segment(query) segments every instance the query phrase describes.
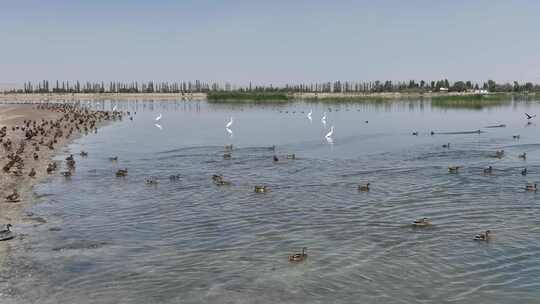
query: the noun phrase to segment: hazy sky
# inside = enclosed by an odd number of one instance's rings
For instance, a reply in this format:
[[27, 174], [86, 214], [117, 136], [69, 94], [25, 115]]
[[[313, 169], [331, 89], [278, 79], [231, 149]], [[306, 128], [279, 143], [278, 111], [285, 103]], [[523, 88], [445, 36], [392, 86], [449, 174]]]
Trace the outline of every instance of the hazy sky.
[[450, 1], [380, 0], [363, 1], [319, 0], [226, 1], [186, 0], [0, 0], [0, 83], [18, 83], [28, 80], [52, 79], [81, 80], [181, 80], [196, 79], [215, 81], [281, 83], [291, 81], [366, 80], [384, 79], [399, 80], [418, 79], [482, 80], [490, 78], [500, 81], [514, 80], [540, 82], [540, 1], [476, 1], [454, 0]]

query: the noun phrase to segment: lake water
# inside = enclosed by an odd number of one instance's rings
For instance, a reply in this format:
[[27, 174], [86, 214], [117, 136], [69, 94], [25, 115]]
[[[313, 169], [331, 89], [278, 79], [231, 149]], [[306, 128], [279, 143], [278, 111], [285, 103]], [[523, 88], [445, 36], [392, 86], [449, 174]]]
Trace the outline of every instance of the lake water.
[[[540, 113], [540, 104], [535, 101], [509, 101], [493, 107], [477, 108], [438, 107], [427, 101], [351, 104], [223, 105], [191, 101], [93, 102], [91, 107], [136, 112], [133, 122], [127, 119], [104, 127], [99, 132], [77, 140], [56, 158], [61, 161], [70, 153], [76, 154], [76, 172], [70, 180], [58, 175], [35, 188], [38, 204], [28, 210], [29, 220], [15, 227], [24, 239], [14, 245], [10, 261], [11, 269], [2, 275], [1, 303], [424, 303], [538, 303], [540, 296], [540, 194], [524, 191], [528, 182], [540, 182], [540, 133], [536, 124], [528, 125], [523, 112]], [[289, 264], [287, 256], [298, 251], [307, 246], [308, 259], [303, 263]], [[427, 229], [412, 229], [412, 220], [428, 216], [434, 225]], [[488, 229], [494, 234], [490, 242], [474, 242], [473, 236]], [[232, 185], [219, 187], [212, 183], [212, 174], [222, 174]], [[268, 185], [272, 191], [262, 194], [253, 192], [254, 185]], [[223, 159], [225, 145], [233, 144], [232, 159]], [[118, 168], [129, 168], [127, 178], [114, 177]], [[358, 192], [357, 185], [370, 182], [371, 192]], [[438, 134], [481, 129], [481, 134]], [[334, 125], [333, 144], [324, 139], [330, 127]], [[144, 184], [148, 176], [159, 179], [157, 187]], [[449, 174], [447, 166], [464, 166], [458, 174]], [[491, 175], [482, 174], [483, 168], [490, 165], [495, 169]], [[504, 158], [493, 157], [498, 149], [505, 149]], [[159, 128], [154, 125], [157, 114], [163, 115]], [[232, 116], [231, 135], [224, 127]], [[495, 124], [506, 124], [506, 128], [483, 128]], [[328, 114], [326, 126], [320, 121], [324, 111]], [[88, 151], [89, 158], [78, 157], [80, 150]], [[181, 175], [178, 181], [168, 180], [173, 173]], [[526, 166], [530, 172], [526, 177], [519, 174]], [[118, 156], [118, 163], [110, 162], [110, 156]], [[526, 151], [526, 161], [517, 157]], [[295, 160], [285, 158], [293, 152]], [[312, 122], [306, 116], [312, 110]]]

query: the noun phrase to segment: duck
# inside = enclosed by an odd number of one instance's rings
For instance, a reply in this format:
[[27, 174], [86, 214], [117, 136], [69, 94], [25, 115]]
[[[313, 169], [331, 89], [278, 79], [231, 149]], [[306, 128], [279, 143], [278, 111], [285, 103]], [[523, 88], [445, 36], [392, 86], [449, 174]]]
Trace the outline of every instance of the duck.
[[263, 193], [268, 192], [269, 188], [266, 186], [255, 186], [254, 188], [254, 192], [259, 193]]
[[74, 159], [73, 154], [69, 154], [71, 155], [65, 158], [67, 159], [64, 160], [69, 161], [73, 161]]
[[492, 172], [492, 166], [488, 166], [488, 167], [483, 169], [484, 174], [491, 174]]
[[20, 201], [20, 196], [15, 188], [12, 193], [5, 198], [7, 202], [15, 203]]
[[279, 160], [279, 159], [275, 154], [273, 157], [273, 161], [276, 162], [280, 161]]
[[526, 152], [523, 153], [518, 155], [518, 157], [524, 160], [525, 160], [527, 156], [526, 157]]
[[487, 230], [483, 233], [477, 234], [473, 239], [476, 241], [488, 241], [490, 238], [490, 230]]
[[504, 156], [504, 150], [497, 150], [496, 153], [496, 157], [501, 158]]
[[158, 180], [154, 178], [149, 178], [145, 180], [145, 183], [148, 185], [156, 185], [158, 184]]
[[448, 171], [451, 173], [457, 173], [458, 171], [461, 167], [459, 166], [450, 166], [449, 168], [448, 166]]
[[307, 250], [306, 246], [305, 248], [304, 246], [301, 253], [297, 253], [292, 255], [289, 255], [288, 258], [289, 262], [300, 262], [304, 261], [307, 257], [308, 256], [306, 252]]
[[12, 225], [8, 223], [5, 227], [6, 227], [5, 229], [1, 230], [0, 231], [0, 241], [6, 241], [14, 238], [15, 236], [11, 230]]
[[521, 175], [526, 176], [528, 172], [527, 173], [527, 168], [525, 168], [521, 171]]
[[358, 190], [364, 192], [369, 192], [370, 190], [370, 183], [366, 183], [365, 185], [360, 185], [358, 186]]
[[81, 158], [82, 157], [87, 157], [88, 156], [88, 152], [82, 151], [80, 153]]
[[414, 131], [412, 134], [412, 135], [417, 136], [419, 135], [419, 132], [418, 131]]
[[231, 159], [232, 155], [230, 152], [226, 152], [228, 153], [224, 153], [223, 156], [224, 159]]
[[128, 175], [128, 170], [126, 167], [125, 169], [121, 169], [117, 170], [116, 175], [118, 177], [124, 177]]
[[537, 184], [535, 183], [533, 184], [531, 183], [526, 185], [526, 189], [527, 191], [531, 191], [536, 192], [537, 190]]
[[171, 175], [169, 176], [169, 180], [174, 181], [176, 181], [180, 179], [180, 174], [174, 174], [176, 175]]
[[450, 143], [446, 143], [448, 144], [443, 144], [442, 147], [445, 148], [450, 148]]
[[212, 179], [215, 183], [216, 182], [223, 180], [223, 176], [222, 175], [218, 175], [214, 174], [212, 177]]
[[431, 226], [431, 221], [427, 218], [423, 217], [425, 218], [418, 219], [413, 222], [413, 227], [424, 227]]

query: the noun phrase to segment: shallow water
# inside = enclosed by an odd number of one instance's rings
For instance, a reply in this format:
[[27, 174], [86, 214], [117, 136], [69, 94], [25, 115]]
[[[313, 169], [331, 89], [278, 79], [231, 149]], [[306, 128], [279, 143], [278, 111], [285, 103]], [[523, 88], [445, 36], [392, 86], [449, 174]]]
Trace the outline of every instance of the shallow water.
[[[157, 102], [145, 101], [91, 103], [91, 107], [137, 111], [134, 121], [125, 119], [73, 143], [57, 160], [84, 150], [90, 152], [87, 158], [76, 157], [76, 172], [70, 180], [57, 175], [35, 188], [38, 204], [29, 210], [30, 220], [16, 227], [24, 239], [15, 244], [0, 300], [10, 303], [430, 303], [537, 303], [540, 296], [540, 219], [539, 194], [524, 191], [527, 182], [540, 182], [540, 134], [536, 125], [527, 125], [523, 112], [540, 113], [540, 104], [533, 101], [510, 101], [500, 106], [481, 109], [438, 108], [425, 101], [340, 105], [297, 103], [286, 105], [216, 105], [203, 102]], [[310, 257], [302, 264], [289, 264], [286, 256], [306, 246]], [[429, 217], [435, 225], [427, 229], [412, 229], [410, 223], [419, 217]], [[494, 238], [488, 243], [472, 241], [474, 235], [487, 229], [492, 230]], [[211, 174], [223, 174], [233, 185], [220, 187], [212, 184]], [[253, 185], [267, 185], [273, 190], [263, 194], [253, 193]], [[224, 145], [233, 144], [232, 159], [223, 159]], [[484, 133], [443, 135], [437, 132], [461, 132], [481, 129]], [[129, 167], [127, 178], [115, 178], [115, 170]], [[323, 138], [331, 126], [335, 127], [332, 144]], [[357, 186], [370, 181], [371, 192], [358, 192]], [[465, 166], [458, 174], [448, 174], [449, 165]], [[146, 185], [144, 180], [152, 175], [160, 181], [157, 186]], [[231, 115], [234, 119], [231, 136], [224, 128]], [[493, 175], [482, 175], [482, 167], [493, 165]], [[493, 157], [497, 149], [504, 149], [507, 155], [500, 159]], [[325, 110], [328, 117], [326, 127], [319, 120]], [[507, 128], [483, 128], [504, 122]], [[180, 181], [169, 181], [171, 174], [180, 174]], [[160, 130], [153, 119], [161, 112]], [[529, 168], [529, 176], [519, 174], [523, 167]], [[527, 151], [527, 160], [518, 159], [517, 155]], [[119, 159], [116, 164], [107, 159], [115, 154]], [[296, 160], [285, 158], [289, 153], [296, 153]], [[274, 153], [281, 159], [277, 164], [272, 161]], [[305, 116], [312, 109], [312, 122]], [[450, 141], [450, 150], [440, 147]], [[520, 133], [519, 141], [511, 137]]]

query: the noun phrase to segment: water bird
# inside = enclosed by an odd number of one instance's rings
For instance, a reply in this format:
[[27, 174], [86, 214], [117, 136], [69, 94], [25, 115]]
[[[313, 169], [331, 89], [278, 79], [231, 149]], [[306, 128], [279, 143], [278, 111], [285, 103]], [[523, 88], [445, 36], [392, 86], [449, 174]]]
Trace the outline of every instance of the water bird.
[[311, 121], [312, 121], [312, 109], [309, 110], [311, 111], [307, 114], [307, 118]]
[[88, 152], [84, 151], [81, 151], [80, 154], [81, 157], [87, 157], [88, 156]]
[[484, 174], [491, 174], [493, 169], [492, 166], [488, 166], [488, 167], [483, 169]]
[[17, 190], [15, 188], [11, 194], [5, 197], [6, 201], [11, 203], [15, 203], [20, 202], [20, 196]]
[[234, 136], [233, 135], [233, 131], [229, 128], [225, 128], [230, 137]]
[[431, 226], [431, 221], [427, 218], [423, 217], [425, 218], [418, 219], [413, 222], [413, 227], [424, 227]]
[[255, 186], [254, 188], [254, 192], [257, 193], [265, 193], [269, 191], [269, 188], [266, 186]]
[[412, 135], [417, 136], [419, 135], [419, 132], [418, 131], [414, 131], [412, 134]]
[[114, 113], [117, 109], [117, 106], [115, 105], [112, 110]]
[[11, 230], [12, 225], [9, 222], [2, 231], [1, 229], [0, 232], [0, 241], [6, 241], [14, 238], [14, 236], [15, 236]]
[[531, 191], [536, 192], [537, 190], [537, 185], [535, 182], [534, 184], [530, 183], [526, 185], [526, 189], [527, 191]]
[[69, 177], [73, 174], [69, 171], [64, 171], [60, 173], [65, 177]]
[[513, 139], [520, 139], [520, 135], [513, 135]]
[[296, 159], [296, 157], [294, 153], [293, 154], [289, 154], [287, 155], [287, 159]]
[[155, 119], [156, 122], [160, 121], [162, 118], [162, 114], [160, 113]]
[[461, 167], [462, 166], [449, 166], [448, 169], [449, 172], [452, 173], [457, 173], [458, 171]]
[[28, 176], [33, 177], [35, 177], [36, 173], [35, 169], [33, 168], [31, 168], [31, 170], [28, 175]]
[[487, 230], [483, 233], [477, 234], [473, 239], [476, 241], [488, 241], [490, 239], [490, 235], [491, 231], [489, 230]]
[[301, 253], [297, 253], [292, 255], [289, 255], [288, 258], [289, 262], [300, 262], [304, 261], [307, 257], [308, 256], [306, 252], [307, 250], [306, 246], [305, 248], [304, 246]]
[[527, 173], [527, 168], [525, 168], [521, 171], [521, 175], [526, 176], [528, 172]]
[[526, 152], [523, 153], [518, 155], [518, 157], [524, 160], [526, 159]]
[[504, 155], [504, 150], [497, 150], [496, 153], [496, 157], [498, 158], [502, 158]]
[[163, 127], [159, 124], [155, 123], [157, 124], [154, 124], [154, 126], [161, 130], [163, 130]]
[[121, 169], [117, 170], [116, 175], [118, 177], [124, 177], [128, 175], [128, 170], [126, 167], [125, 169]]
[[334, 126], [331, 126], [330, 131], [324, 136], [327, 138], [331, 138], [334, 132]]
[[223, 158], [226, 159], [231, 159], [232, 155], [230, 152], [227, 152], [223, 154]]
[[230, 121], [226, 124], [226, 128], [230, 128], [232, 126], [233, 122], [233, 117], [230, 117]]
[[537, 114], [531, 115], [527, 113], [525, 113], [527, 120], [529, 120], [537, 116], [535, 115]]
[[176, 174], [174, 175], [170, 175], [169, 178], [170, 181], [176, 181], [180, 180], [180, 174]]
[[445, 148], [450, 148], [450, 143], [446, 143], [448, 144], [443, 144], [442, 147]]
[[322, 115], [321, 122], [324, 124], [322, 125], [326, 125], [327, 121], [326, 123], [327, 115], [326, 117], [326, 112], [323, 112], [323, 117]]
[[157, 179], [153, 177], [149, 178], [148, 177], [145, 181], [146, 184], [149, 185], [157, 185], [159, 183]]
[[358, 186], [358, 190], [364, 192], [369, 192], [370, 190], [370, 183], [365, 183], [367, 184], [361, 185]]

